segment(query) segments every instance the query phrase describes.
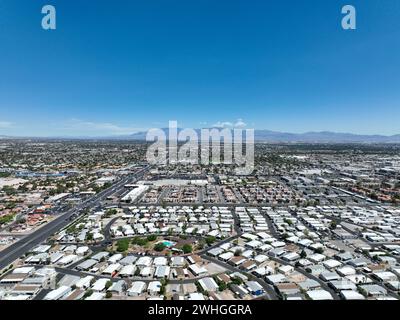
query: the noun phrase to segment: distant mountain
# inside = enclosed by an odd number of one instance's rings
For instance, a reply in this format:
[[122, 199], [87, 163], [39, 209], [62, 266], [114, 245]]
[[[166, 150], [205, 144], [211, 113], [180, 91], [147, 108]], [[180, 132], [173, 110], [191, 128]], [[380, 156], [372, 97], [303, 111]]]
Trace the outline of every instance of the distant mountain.
[[[326, 131], [318, 132], [308, 132], [299, 134], [273, 131], [267, 130], [255, 130], [254, 134], [256, 142], [273, 142], [271, 143], [284, 142], [295, 143], [295, 142], [318, 143], [400, 143], [400, 134], [391, 136], [377, 135], [362, 135], [347, 133], [339, 133]], [[135, 140], [145, 140], [146, 138], [147, 132], [138, 132], [124, 138]], [[163, 130], [168, 138], [169, 129], [165, 128]], [[197, 134], [200, 138], [200, 129], [196, 129]], [[178, 129], [179, 133], [182, 129]]]
[[[293, 133], [282, 132], [266, 130], [255, 130], [255, 142], [276, 143], [358, 143], [400, 143], [400, 134], [390, 136], [380, 135], [363, 135], [347, 133], [341, 133], [325, 131], [319, 132]], [[36, 139], [49, 140], [53, 139], [66, 140], [115, 140], [122, 141], [126, 140], [141, 141], [146, 141], [147, 131], [143, 131], [141, 132], [137, 132], [130, 135], [110, 136], [86, 137], [81, 136], [69, 137], [48, 137], [44, 138], [36, 137], [15, 137], [0, 135], [0, 139]], [[169, 135], [169, 128], [162, 128], [165, 134], [167, 139]], [[201, 129], [194, 129], [200, 138]], [[178, 128], [178, 133], [182, 131], [182, 128]]]
[[400, 143], [400, 134], [396, 135], [389, 136], [379, 135], [362, 135], [347, 133], [339, 133], [326, 131], [320, 132], [308, 132], [299, 134], [289, 133], [277, 132], [266, 130], [255, 130], [255, 141], [278, 142], [306, 142], [311, 143], [315, 142], [324, 143]]

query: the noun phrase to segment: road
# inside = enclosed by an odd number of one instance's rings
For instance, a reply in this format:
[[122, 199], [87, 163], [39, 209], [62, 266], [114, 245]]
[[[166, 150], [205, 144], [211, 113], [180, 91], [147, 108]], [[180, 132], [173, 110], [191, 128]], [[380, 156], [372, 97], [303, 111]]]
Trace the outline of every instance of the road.
[[98, 206], [100, 202], [126, 185], [141, 178], [151, 167], [147, 166], [135, 173], [118, 181], [109, 188], [104, 190], [92, 197], [79, 204], [75, 207], [56, 218], [44, 226], [23, 238], [0, 252], [0, 270], [6, 267], [11, 263], [28, 252], [36, 246], [44, 241], [53, 234], [61, 229], [71, 223], [70, 219], [73, 215], [78, 214], [80, 210], [92, 208]]

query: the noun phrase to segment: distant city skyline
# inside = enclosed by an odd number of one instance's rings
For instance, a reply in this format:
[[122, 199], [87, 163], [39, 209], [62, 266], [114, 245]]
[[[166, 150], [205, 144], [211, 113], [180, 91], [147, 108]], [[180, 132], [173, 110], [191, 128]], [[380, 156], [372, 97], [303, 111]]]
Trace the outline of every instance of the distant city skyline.
[[[79, 3], [57, 0], [50, 1], [57, 8], [57, 30], [45, 31], [41, 27], [43, 1], [0, 1], [0, 71], [0, 135], [49, 137], [58, 136], [110, 136], [125, 135], [157, 127], [166, 128], [169, 120], [177, 120], [180, 127], [191, 128], [214, 127], [243, 127], [293, 133], [329, 131], [346, 133], [391, 135], [400, 134], [400, 4], [399, 0], [303, 1], [276, 0], [266, 1], [211, 1], [157, 0], [149, 2], [137, 1], [100, 1]], [[342, 30], [341, 25], [341, 7], [350, 3], [357, 8], [357, 30]]]

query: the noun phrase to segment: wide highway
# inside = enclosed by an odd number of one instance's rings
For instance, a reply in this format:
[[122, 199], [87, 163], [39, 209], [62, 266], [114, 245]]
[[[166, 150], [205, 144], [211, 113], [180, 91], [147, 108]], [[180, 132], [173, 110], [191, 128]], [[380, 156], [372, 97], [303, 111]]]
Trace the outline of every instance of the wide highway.
[[62, 214], [44, 226], [19, 240], [0, 252], [0, 270], [6, 267], [14, 261], [25, 254], [44, 241], [53, 234], [71, 223], [70, 218], [74, 215], [79, 216], [79, 212], [84, 209], [88, 209], [93, 208], [99, 205], [101, 201], [102, 201], [122, 188], [127, 184], [133, 183], [142, 178], [145, 173], [150, 169], [150, 166], [146, 166], [138, 171], [118, 181], [108, 188], [79, 204], [72, 209]]

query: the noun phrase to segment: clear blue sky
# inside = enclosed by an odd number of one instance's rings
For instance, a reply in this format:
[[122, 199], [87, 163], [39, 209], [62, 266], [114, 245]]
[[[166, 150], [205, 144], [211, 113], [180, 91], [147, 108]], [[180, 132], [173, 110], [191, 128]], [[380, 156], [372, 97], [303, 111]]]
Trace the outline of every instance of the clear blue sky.
[[[123, 134], [147, 128], [167, 126], [168, 120], [177, 120], [181, 127], [206, 127], [221, 123], [246, 123], [248, 127], [293, 132], [319, 131], [326, 130], [343, 132], [391, 134], [400, 133], [400, 0], [394, 0], [189, 0], [99, 0], [95, 1], [61, 0], [0, 0], [0, 135], [93, 135]], [[350, 3], [357, 8], [357, 31], [344, 31], [341, 27], [341, 7]], [[57, 31], [41, 30], [41, 7], [51, 3], [57, 8]]]

